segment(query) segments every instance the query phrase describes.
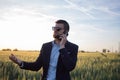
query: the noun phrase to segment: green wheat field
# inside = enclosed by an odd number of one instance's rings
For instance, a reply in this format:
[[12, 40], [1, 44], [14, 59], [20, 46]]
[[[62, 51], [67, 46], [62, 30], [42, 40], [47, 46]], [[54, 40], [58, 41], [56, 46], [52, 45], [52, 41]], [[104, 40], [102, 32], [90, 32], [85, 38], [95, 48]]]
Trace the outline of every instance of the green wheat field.
[[[78, 53], [78, 58], [76, 68], [71, 72], [71, 76], [72, 80], [120, 80], [120, 54], [114, 53], [83, 53]], [[31, 61], [35, 61], [40, 52], [37, 51], [0, 51], [0, 80], [40, 80], [42, 75], [42, 69], [37, 72], [36, 72], [25, 70], [20, 69], [19, 66], [18, 66], [10, 61], [9, 59], [9, 55], [12, 53], [22, 60], [30, 62]]]

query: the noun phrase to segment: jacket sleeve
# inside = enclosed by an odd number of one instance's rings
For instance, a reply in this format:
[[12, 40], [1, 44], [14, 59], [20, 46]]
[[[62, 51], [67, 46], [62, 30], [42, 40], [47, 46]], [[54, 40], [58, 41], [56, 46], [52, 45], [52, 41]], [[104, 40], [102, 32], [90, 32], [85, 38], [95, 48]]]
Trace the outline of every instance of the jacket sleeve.
[[38, 71], [42, 66], [43, 65], [42, 61], [43, 51], [43, 50], [42, 47], [39, 55], [35, 62], [27, 62], [23, 61], [23, 66], [19, 68], [23, 69], [35, 71]]
[[60, 55], [62, 60], [63, 65], [64, 65], [66, 70], [71, 71], [75, 68], [77, 59], [78, 47], [77, 45], [73, 45], [73, 47], [72, 45], [69, 52], [68, 49], [64, 48], [59, 50], [60, 51]]

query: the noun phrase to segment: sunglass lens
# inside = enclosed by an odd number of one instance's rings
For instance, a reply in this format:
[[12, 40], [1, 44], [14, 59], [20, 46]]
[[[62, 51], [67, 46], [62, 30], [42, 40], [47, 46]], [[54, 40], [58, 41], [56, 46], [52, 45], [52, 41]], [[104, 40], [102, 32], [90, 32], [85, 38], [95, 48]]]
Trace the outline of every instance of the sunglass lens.
[[61, 28], [57, 27], [52, 27], [53, 32], [54, 31], [58, 31], [63, 30]]
[[59, 28], [55, 30], [59, 31], [62, 29]]

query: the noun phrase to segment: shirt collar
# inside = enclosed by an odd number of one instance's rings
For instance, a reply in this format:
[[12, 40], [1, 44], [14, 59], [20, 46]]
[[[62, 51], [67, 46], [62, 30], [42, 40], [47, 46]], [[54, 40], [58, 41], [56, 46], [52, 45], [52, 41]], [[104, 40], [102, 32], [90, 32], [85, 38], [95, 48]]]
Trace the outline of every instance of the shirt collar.
[[54, 42], [56, 41], [52, 41], [52, 45], [53, 45], [60, 46]]
[[[57, 45], [53, 39], [52, 44], [53, 45]], [[69, 41], [67, 41], [65, 45], [67, 45]]]

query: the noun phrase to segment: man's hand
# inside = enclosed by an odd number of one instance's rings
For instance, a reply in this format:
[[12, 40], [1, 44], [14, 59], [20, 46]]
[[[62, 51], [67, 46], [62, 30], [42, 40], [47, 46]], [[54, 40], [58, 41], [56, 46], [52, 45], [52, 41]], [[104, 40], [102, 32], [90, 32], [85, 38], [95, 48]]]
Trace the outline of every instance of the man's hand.
[[22, 63], [23, 62], [14, 55], [12, 53], [9, 57], [9, 59], [20, 66]]
[[66, 34], [65, 34], [61, 35], [61, 37], [60, 48], [65, 48], [65, 44], [67, 40], [67, 38]]

